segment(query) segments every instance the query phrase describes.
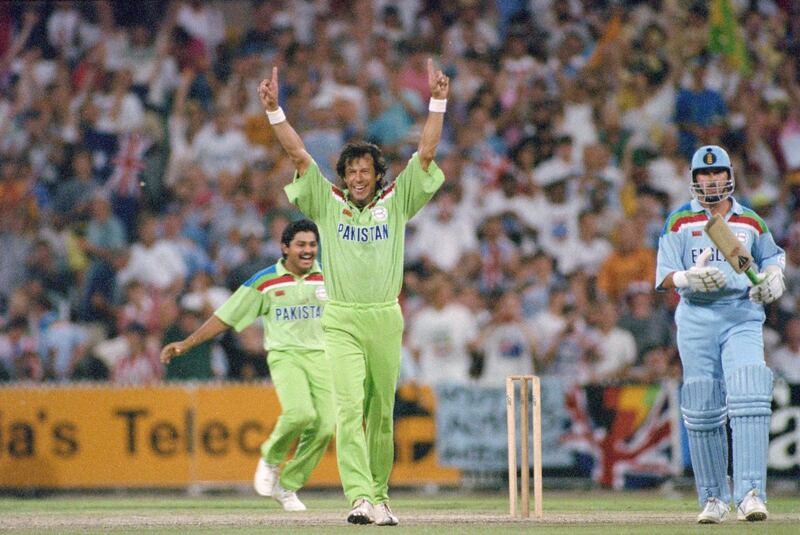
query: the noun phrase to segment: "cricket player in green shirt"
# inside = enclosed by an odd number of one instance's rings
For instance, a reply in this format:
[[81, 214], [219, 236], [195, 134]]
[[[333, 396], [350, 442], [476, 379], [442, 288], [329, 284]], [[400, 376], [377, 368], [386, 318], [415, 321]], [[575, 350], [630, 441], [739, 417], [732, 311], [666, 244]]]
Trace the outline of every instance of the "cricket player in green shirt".
[[[262, 453], [254, 478], [254, 487], [259, 495], [274, 497], [286, 511], [304, 511], [307, 507], [297, 498], [296, 491], [303, 486], [323, 455], [333, 435], [335, 426], [334, 404], [330, 368], [324, 350], [321, 316], [327, 297], [322, 273], [316, 261], [319, 239], [318, 228], [308, 219], [288, 224], [281, 237], [282, 260], [252, 276], [201, 326], [184, 340], [169, 344], [161, 351], [161, 360], [165, 363], [233, 327], [238, 332], [250, 325], [256, 318], [263, 317], [264, 341], [270, 373], [282, 410], [273, 432], [260, 448]], [[279, 466], [287, 456], [294, 440], [300, 437], [294, 456], [279, 473]]]
[[379, 148], [369, 143], [349, 143], [341, 152], [336, 168], [341, 188], [333, 185], [323, 176], [278, 104], [279, 85], [277, 68], [273, 66], [271, 79], [262, 80], [258, 92], [276, 137], [296, 168], [295, 180], [284, 188], [290, 201], [319, 226], [330, 301], [324, 311], [322, 321], [326, 350], [333, 376], [333, 388], [336, 401], [336, 438], [338, 467], [345, 494], [352, 506], [346, 521], [356, 524], [396, 525], [399, 521], [388, 506], [388, 484], [393, 462], [393, 413], [396, 384], [399, 372], [403, 319], [398, 300], [403, 278], [405, 224], [432, 198], [444, 180], [444, 175], [433, 160], [441, 135], [449, 85], [448, 77], [433, 68], [433, 61], [428, 59], [428, 80], [432, 98], [417, 150], [393, 183], [384, 183], [386, 167]]

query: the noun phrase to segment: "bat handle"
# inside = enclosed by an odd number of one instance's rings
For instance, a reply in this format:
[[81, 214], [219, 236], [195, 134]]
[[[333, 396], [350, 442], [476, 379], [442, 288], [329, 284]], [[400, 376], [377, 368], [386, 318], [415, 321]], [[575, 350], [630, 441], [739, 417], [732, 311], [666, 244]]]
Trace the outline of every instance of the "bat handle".
[[745, 272], [745, 273], [754, 286], [758, 284], [763, 281], [762, 280], [753, 268], [754, 267], [749, 267]]

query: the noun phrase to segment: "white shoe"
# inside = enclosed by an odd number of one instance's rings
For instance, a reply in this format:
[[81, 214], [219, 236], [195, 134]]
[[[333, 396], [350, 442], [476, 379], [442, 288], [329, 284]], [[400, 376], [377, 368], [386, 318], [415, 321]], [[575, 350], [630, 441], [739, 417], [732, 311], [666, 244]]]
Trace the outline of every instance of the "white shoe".
[[257, 493], [262, 496], [269, 497], [273, 495], [273, 488], [278, 480], [279, 466], [275, 465], [267, 464], [265, 460], [261, 458], [258, 463], [253, 482], [254, 488]]
[[305, 505], [301, 502], [297, 496], [295, 491], [291, 491], [284, 489], [278, 481], [274, 487], [272, 494], [273, 498], [280, 503], [285, 511], [297, 512], [298, 511], [305, 511], [306, 509]]
[[374, 522], [373, 511], [372, 505], [366, 498], [360, 498], [355, 501], [352, 508], [347, 517], [347, 522], [353, 524], [369, 524]]
[[737, 519], [741, 521], [763, 521], [767, 519], [768, 513], [765, 504], [759, 496], [757, 490], [754, 489], [747, 493], [737, 508]]
[[723, 522], [727, 517], [729, 510], [728, 504], [715, 497], [710, 497], [707, 501], [703, 510], [697, 517], [697, 522], [703, 524], [717, 524]]
[[398, 525], [399, 521], [397, 517], [393, 514], [387, 502], [383, 502], [374, 506], [375, 516], [375, 524], [381, 526], [391, 526]]

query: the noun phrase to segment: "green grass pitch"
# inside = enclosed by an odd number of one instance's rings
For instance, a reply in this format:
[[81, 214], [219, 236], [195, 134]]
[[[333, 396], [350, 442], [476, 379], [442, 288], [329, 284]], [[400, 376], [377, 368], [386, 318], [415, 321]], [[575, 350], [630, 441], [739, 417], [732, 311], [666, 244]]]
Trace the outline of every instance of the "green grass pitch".
[[[696, 525], [694, 521], [699, 509], [693, 495], [683, 494], [666, 497], [657, 492], [563, 491], [544, 491], [544, 519], [513, 519], [508, 514], [507, 495], [501, 491], [489, 493], [442, 492], [431, 494], [400, 490], [393, 493], [392, 505], [401, 522], [400, 526], [389, 528], [392, 532], [421, 534], [478, 533], [611, 534], [681, 534], [707, 533], [721, 527], [727, 533], [800, 534], [800, 497], [795, 493], [769, 498], [770, 519], [763, 523], [736, 522], [733, 511], [724, 527]], [[299, 493], [309, 510], [302, 513], [285, 513], [270, 498], [258, 498], [249, 493], [235, 494], [208, 493], [198, 496], [164, 492], [153, 493], [57, 494], [41, 497], [0, 497], [0, 533], [104, 533], [122, 534], [147, 532], [153, 534], [206, 533], [254, 534], [259, 533], [343, 533], [347, 531], [380, 529], [374, 526], [349, 526], [344, 520], [348, 507], [340, 492], [307, 490]]]

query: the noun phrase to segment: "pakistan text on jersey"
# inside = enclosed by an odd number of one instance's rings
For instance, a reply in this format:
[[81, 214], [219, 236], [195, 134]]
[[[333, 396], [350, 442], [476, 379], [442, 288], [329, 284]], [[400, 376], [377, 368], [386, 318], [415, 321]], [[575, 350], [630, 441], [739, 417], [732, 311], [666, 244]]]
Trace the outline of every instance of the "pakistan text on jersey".
[[340, 239], [344, 240], [360, 242], [367, 242], [381, 240], [385, 240], [389, 238], [389, 228], [387, 224], [365, 227], [359, 227], [341, 223], [338, 225], [337, 232]]
[[317, 319], [321, 317], [322, 307], [318, 305], [296, 305], [298, 306], [278, 307], [275, 308], [275, 319], [278, 321], [289, 321], [311, 319]]

